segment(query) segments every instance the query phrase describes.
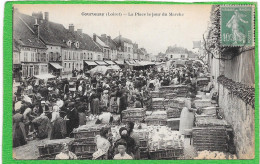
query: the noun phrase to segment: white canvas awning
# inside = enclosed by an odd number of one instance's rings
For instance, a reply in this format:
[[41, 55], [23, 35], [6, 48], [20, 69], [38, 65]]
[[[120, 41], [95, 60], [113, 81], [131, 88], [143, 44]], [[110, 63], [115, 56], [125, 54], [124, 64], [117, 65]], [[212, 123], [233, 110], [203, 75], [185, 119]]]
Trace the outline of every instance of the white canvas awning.
[[90, 66], [96, 66], [98, 64], [93, 61], [85, 61], [86, 64]]
[[120, 60], [116, 61], [113, 61], [117, 64], [120, 65], [124, 65], [124, 61], [118, 61]]
[[115, 63], [114, 62], [109, 60], [105, 60], [106, 63], [110, 65], [114, 65]]
[[50, 63], [51, 65], [57, 69], [63, 69], [63, 67], [57, 63]]
[[46, 79], [55, 78], [55, 76], [50, 74], [43, 74], [39, 75], [35, 75], [33, 76], [39, 79]]
[[106, 62], [102, 61], [94, 61], [99, 65], [108, 65]]

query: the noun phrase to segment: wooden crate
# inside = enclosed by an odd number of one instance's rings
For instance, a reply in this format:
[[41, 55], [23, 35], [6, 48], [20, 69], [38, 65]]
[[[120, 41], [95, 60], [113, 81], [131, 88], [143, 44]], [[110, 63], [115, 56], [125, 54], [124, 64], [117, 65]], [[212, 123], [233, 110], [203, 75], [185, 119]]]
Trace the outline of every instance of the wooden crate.
[[132, 117], [144, 117], [145, 115], [145, 110], [142, 108], [129, 108], [126, 110], [122, 111], [122, 116], [123, 118]]
[[174, 130], [179, 131], [180, 119], [181, 118], [170, 118], [172, 119], [168, 119], [167, 122], [167, 126], [171, 128], [171, 130]]
[[146, 140], [139, 140], [139, 146], [143, 148], [147, 148], [148, 146], [148, 141]]
[[61, 152], [62, 144], [58, 144], [54, 143], [56, 144], [52, 144], [42, 145], [38, 146], [39, 156], [42, 157], [46, 156], [46, 157], [48, 156], [55, 155]]
[[169, 108], [166, 110], [167, 114], [167, 118], [170, 118], [168, 119], [173, 118], [180, 118], [181, 113], [182, 109], [180, 108]]
[[82, 131], [73, 132], [75, 140], [76, 139], [80, 139], [84, 138], [95, 137], [95, 136], [100, 134], [100, 130], [80, 130]]
[[146, 122], [148, 126], [154, 125], [165, 126], [167, 125], [167, 120], [157, 119], [146, 119], [145, 122]]
[[97, 151], [97, 149], [96, 144], [81, 144], [77, 143], [79, 144], [73, 144], [73, 149], [75, 154], [90, 153], [95, 153], [93, 152]]
[[150, 93], [152, 98], [160, 98], [160, 92], [158, 91], [151, 91]]

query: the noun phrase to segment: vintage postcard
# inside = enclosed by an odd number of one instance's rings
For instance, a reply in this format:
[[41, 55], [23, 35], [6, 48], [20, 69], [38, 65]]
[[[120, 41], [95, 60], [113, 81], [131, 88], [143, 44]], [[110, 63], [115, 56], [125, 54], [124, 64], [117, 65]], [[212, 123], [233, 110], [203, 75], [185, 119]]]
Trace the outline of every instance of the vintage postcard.
[[10, 120], [9, 130], [5, 129], [6, 143], [10, 146], [9, 162], [17, 162], [26, 163], [28, 159], [43, 162], [43, 160], [130, 160], [191, 160], [189, 164], [198, 159], [216, 160], [220, 159], [237, 161], [247, 159], [249, 163], [254, 163], [259, 156], [256, 145], [258, 141], [255, 118], [258, 118], [258, 76], [255, 76], [258, 70], [258, 52], [256, 31], [257, 19], [254, 14], [257, 9], [256, 3], [244, 2], [224, 3], [166, 3], [160, 2], [150, 3], [103, 2], [87, 3], [59, 2], [35, 4], [13, 3], [9, 4], [10, 15], [8, 20], [12, 26], [10, 41], [12, 45], [9, 56], [12, 60], [10, 66], [12, 73], [8, 77], [12, 78], [12, 89], [5, 93], [12, 95], [12, 102], [4, 112], [11, 113], [3, 119]]

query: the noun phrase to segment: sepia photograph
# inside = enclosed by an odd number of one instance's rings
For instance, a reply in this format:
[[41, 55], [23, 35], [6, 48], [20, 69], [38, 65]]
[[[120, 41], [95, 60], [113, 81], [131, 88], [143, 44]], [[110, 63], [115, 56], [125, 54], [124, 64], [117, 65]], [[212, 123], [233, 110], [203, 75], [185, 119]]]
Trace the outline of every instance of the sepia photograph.
[[12, 156], [14, 160], [199, 160], [234, 160], [255, 158], [255, 57], [257, 56], [255, 48], [255, 5], [231, 4], [190, 4], [14, 4], [12, 14], [13, 33], [12, 44], [12, 87]]

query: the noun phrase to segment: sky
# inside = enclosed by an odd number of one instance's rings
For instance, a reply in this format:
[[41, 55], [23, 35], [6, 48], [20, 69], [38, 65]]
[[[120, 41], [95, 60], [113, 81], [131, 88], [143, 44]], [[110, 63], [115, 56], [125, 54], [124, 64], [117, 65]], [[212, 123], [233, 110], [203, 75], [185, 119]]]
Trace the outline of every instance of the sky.
[[[138, 44], [139, 48], [144, 47], [147, 51], [153, 55], [156, 55], [160, 52], [165, 52], [168, 46], [177, 45], [192, 50], [194, 41], [202, 40], [202, 36], [205, 32], [207, 28], [210, 16], [211, 5], [200, 5], [196, 4], [188, 5], [176, 5], [154, 4], [145, 5], [141, 4], [95, 4], [61, 4], [57, 5], [49, 4], [21, 4], [13, 6], [16, 8], [22, 13], [30, 15], [34, 12], [49, 12], [49, 20], [58, 23], [63, 24], [65, 28], [68, 28], [69, 24], [74, 24], [75, 29], [83, 29], [83, 32], [88, 34], [92, 37], [94, 32], [98, 35], [105, 34], [110, 35], [112, 39], [116, 37], [120, 34], [133, 42]], [[93, 13], [105, 14], [103, 16], [87, 15]], [[149, 14], [155, 13], [158, 15], [154, 16], [148, 15]], [[176, 14], [170, 17], [170, 13]], [[108, 16], [107, 13], [113, 14]], [[163, 13], [168, 14], [163, 16]], [[114, 12], [117, 15], [113, 15]]]

